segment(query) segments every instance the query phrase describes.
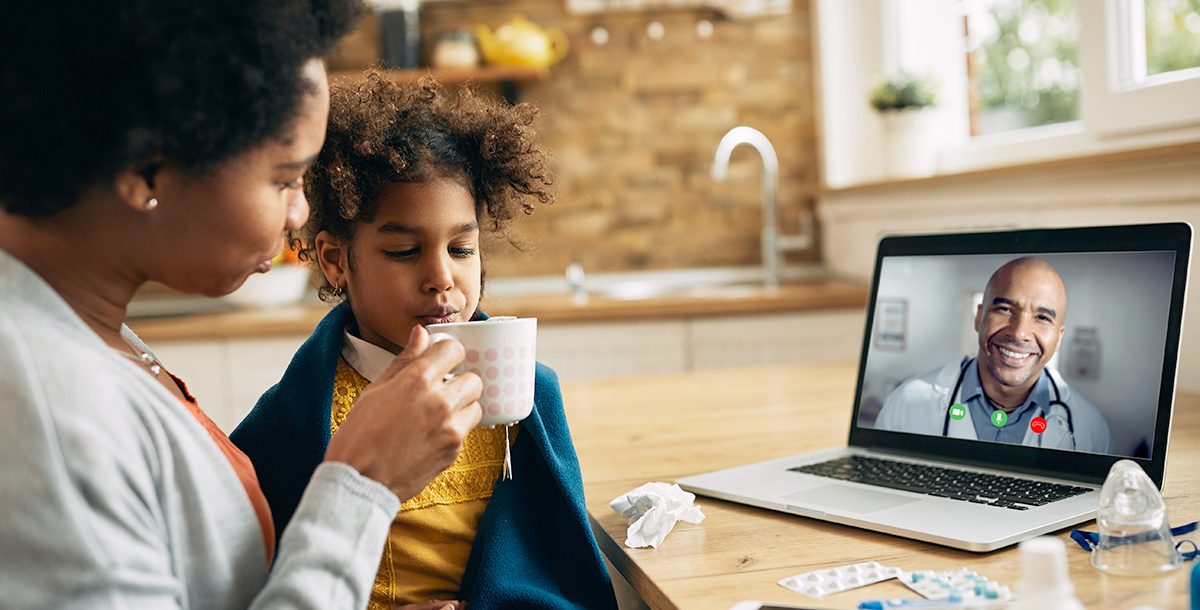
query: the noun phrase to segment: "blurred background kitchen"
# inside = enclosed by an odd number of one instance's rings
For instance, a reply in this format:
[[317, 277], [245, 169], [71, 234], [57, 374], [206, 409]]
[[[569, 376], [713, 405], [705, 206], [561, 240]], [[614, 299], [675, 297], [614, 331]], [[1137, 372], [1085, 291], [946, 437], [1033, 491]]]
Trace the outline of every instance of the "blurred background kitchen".
[[[327, 59], [333, 82], [353, 82], [366, 66], [383, 66], [389, 78], [412, 81], [429, 72], [447, 84], [474, 83], [516, 103], [531, 102], [541, 109], [538, 127], [559, 176], [557, 202], [514, 224], [511, 235], [522, 251], [499, 239], [485, 245], [485, 310], [540, 318], [539, 357], [567, 379], [811, 361], [853, 361], [858, 357], [875, 245], [881, 235], [896, 232], [1105, 224], [1177, 220], [1200, 224], [1200, 0], [486, 0], [376, 0], [371, 16]], [[151, 286], [134, 304], [132, 325], [188, 384], [218, 423], [228, 431], [281, 374], [291, 355], [326, 310], [306, 281], [307, 271], [284, 262], [222, 301], [189, 300]], [[1185, 324], [1179, 383], [1183, 389], [1200, 390], [1200, 325]]]

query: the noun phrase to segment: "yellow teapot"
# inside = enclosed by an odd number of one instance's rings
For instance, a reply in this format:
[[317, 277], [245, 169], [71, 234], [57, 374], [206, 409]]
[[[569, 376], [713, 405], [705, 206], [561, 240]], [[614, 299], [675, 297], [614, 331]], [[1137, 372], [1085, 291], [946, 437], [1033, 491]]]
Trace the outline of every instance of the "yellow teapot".
[[568, 47], [567, 36], [559, 29], [545, 29], [519, 15], [497, 29], [494, 33], [484, 25], [477, 25], [474, 30], [485, 61], [493, 65], [544, 68], [556, 63], [565, 57]]

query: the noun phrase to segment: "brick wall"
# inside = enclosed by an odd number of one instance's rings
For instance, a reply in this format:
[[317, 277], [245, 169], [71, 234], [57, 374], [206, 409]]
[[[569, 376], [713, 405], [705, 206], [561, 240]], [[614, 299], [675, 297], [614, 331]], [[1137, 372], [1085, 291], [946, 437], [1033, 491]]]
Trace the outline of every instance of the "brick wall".
[[[482, 23], [494, 28], [519, 13], [545, 26], [563, 29], [572, 46], [566, 59], [553, 67], [547, 80], [519, 85], [520, 98], [541, 108], [539, 129], [559, 176], [557, 202], [513, 223], [512, 236], [527, 246], [524, 254], [497, 240], [486, 247], [487, 267], [492, 276], [557, 274], [571, 261], [580, 261], [589, 272], [758, 264], [761, 220], [759, 159], [752, 149], [741, 147], [734, 153], [728, 181], [717, 185], [708, 176], [713, 153], [722, 135], [734, 125], [747, 124], [764, 132], [776, 147], [781, 165], [779, 192], [784, 232], [797, 232], [800, 212], [810, 207], [818, 179], [811, 8], [801, 0], [789, 15], [732, 22], [703, 9], [579, 16], [567, 14], [563, 0], [450, 1], [423, 4], [421, 16], [423, 39], [430, 42], [439, 31]], [[665, 25], [665, 37], [652, 41], [645, 28], [654, 19]], [[610, 35], [603, 47], [591, 42], [590, 30], [602, 25]], [[708, 39], [698, 37], [696, 25], [703, 18], [716, 26]]]

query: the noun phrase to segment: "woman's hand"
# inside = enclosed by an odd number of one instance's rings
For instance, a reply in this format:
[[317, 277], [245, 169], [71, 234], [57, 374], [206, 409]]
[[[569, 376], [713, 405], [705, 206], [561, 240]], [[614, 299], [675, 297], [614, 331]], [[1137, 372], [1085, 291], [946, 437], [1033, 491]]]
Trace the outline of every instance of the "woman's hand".
[[411, 332], [405, 351], [360, 395], [347, 418], [332, 438], [325, 456], [326, 460], [344, 462], [362, 474], [387, 486], [403, 501], [415, 495], [457, 458], [466, 436], [481, 419], [482, 411], [478, 401], [482, 391], [482, 381], [473, 373], [459, 374], [449, 381], [443, 381], [445, 376], [464, 359], [465, 351], [458, 341], [442, 341], [430, 346], [428, 332], [417, 324]]

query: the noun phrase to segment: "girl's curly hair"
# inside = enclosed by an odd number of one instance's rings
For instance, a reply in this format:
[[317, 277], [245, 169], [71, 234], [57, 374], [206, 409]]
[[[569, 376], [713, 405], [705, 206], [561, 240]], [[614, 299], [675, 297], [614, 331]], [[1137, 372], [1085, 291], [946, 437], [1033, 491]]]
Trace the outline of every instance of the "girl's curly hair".
[[[371, 71], [360, 86], [332, 86], [329, 122], [323, 149], [305, 176], [305, 193], [311, 207], [308, 223], [290, 236], [291, 248], [299, 250], [302, 260], [315, 260], [315, 236], [324, 230], [350, 243], [357, 223], [370, 222], [378, 210], [378, 195], [387, 183], [423, 182], [442, 177], [462, 179], [474, 198], [477, 218], [490, 218], [490, 230], [501, 232], [520, 210], [529, 215], [534, 210], [532, 200], [551, 204], [552, 176], [544, 153], [538, 148], [532, 124], [537, 110], [526, 103], [512, 106], [466, 86], [453, 93], [428, 76], [411, 84], [396, 84]], [[320, 288], [321, 298], [328, 299], [334, 294], [326, 281]]]

